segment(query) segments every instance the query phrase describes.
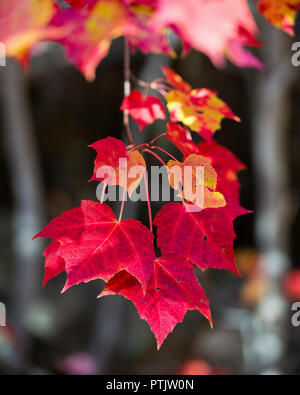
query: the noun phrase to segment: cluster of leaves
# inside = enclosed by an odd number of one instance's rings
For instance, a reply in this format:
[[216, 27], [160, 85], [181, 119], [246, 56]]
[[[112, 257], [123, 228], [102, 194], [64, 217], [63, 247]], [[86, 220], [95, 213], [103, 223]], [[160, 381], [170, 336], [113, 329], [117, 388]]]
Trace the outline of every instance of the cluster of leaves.
[[[130, 169], [137, 165], [146, 171], [146, 164], [142, 154], [151, 153], [163, 163], [169, 171], [176, 165], [183, 168], [188, 165], [194, 170], [198, 166], [204, 166], [204, 209], [195, 211], [187, 209], [195, 204], [185, 192], [185, 183], [180, 188], [170, 174], [170, 186], [180, 193], [183, 203], [167, 203], [153, 221], [157, 231], [157, 246], [162, 255], [157, 257], [153, 241], [154, 237], [151, 223], [150, 230], [139, 221], [117, 219], [113, 212], [106, 204], [83, 201], [80, 207], [67, 211], [53, 221], [35, 237], [48, 237], [54, 239], [45, 252], [45, 283], [62, 272], [66, 271], [67, 279], [63, 292], [79, 283], [100, 279], [107, 283], [101, 296], [116, 294], [122, 295], [134, 303], [141, 317], [149, 323], [160, 347], [166, 337], [183, 318], [188, 310], [197, 309], [212, 323], [208, 300], [194, 273], [195, 266], [203, 270], [210, 268], [229, 270], [239, 274], [235, 262], [233, 245], [235, 237], [233, 222], [237, 216], [247, 213], [239, 204], [239, 182], [236, 174], [245, 167], [229, 150], [212, 140], [212, 136], [221, 126], [221, 122], [225, 117], [240, 121], [222, 100], [218, 98], [216, 93], [207, 89], [193, 89], [169, 68], [163, 68], [165, 78], [151, 84], [152, 88], [163, 94], [170, 112], [171, 121], [167, 125], [167, 132], [159, 137], [165, 136], [182, 152], [183, 162], [172, 159], [167, 164], [154, 151], [162, 149], [153, 142], [137, 146], [127, 146], [120, 140], [109, 137], [96, 142], [91, 146], [97, 153], [92, 180], [127, 188], [129, 195], [135, 190], [141, 181], [140, 175], [135, 178], [129, 178]], [[163, 119], [167, 118], [166, 110], [161, 99], [157, 96], [147, 95], [134, 89], [121, 105], [142, 128], [155, 121], [157, 114]], [[114, 167], [117, 176], [112, 182], [107, 178], [100, 177], [98, 170], [103, 166]], [[127, 179], [118, 176], [120, 172], [120, 159], [127, 160]], [[198, 145], [193, 142], [192, 131], [203, 137], [203, 141]], [[193, 170], [190, 182], [197, 186], [201, 181]]]
[[[53, 239], [45, 252], [45, 283], [65, 271], [67, 278], [63, 291], [77, 284], [102, 278], [106, 284], [101, 296], [120, 294], [134, 303], [140, 316], [148, 322], [157, 340], [158, 349], [178, 322], [182, 321], [187, 311], [196, 309], [212, 323], [209, 302], [194, 272], [196, 267], [205, 270], [209, 268], [228, 270], [239, 274], [235, 262], [233, 244], [236, 237], [233, 222], [239, 216], [248, 212], [239, 205], [240, 187], [237, 174], [246, 167], [227, 149], [214, 140], [214, 133], [220, 129], [223, 118], [241, 121], [215, 92], [208, 89], [194, 89], [170, 68], [163, 68], [164, 77], [149, 84], [141, 83], [146, 88], [144, 92], [133, 90], [124, 100], [121, 109], [135, 120], [142, 130], [157, 119], [170, 119], [163, 135], [173, 143], [182, 154], [182, 162], [155, 144], [158, 138], [149, 143], [127, 146], [121, 141], [111, 137], [98, 141], [91, 146], [97, 153], [92, 180], [121, 187], [131, 195], [144, 176], [129, 177], [130, 169], [137, 165], [146, 172], [145, 153], [151, 154], [163, 164], [170, 173], [169, 181], [172, 188], [177, 191], [183, 203], [167, 203], [153, 220], [149, 201], [149, 228], [134, 219], [122, 220], [123, 205], [118, 219], [109, 206], [100, 202], [82, 201], [81, 206], [65, 212], [59, 217], [51, 221], [36, 237], [47, 237]], [[113, 40], [125, 35], [132, 51], [138, 49], [146, 53], [153, 52], [175, 56], [168, 40], [169, 32], [173, 31], [182, 41], [184, 55], [192, 48], [205, 53], [216, 66], [222, 66], [227, 58], [238, 66], [262, 68], [261, 62], [243, 47], [260, 45], [256, 38], [258, 31], [246, 0], [68, 0], [64, 1], [44, 0], [0, 0], [0, 40], [6, 45], [7, 53], [27, 65], [37, 43], [50, 40], [61, 44], [65, 49], [67, 57], [90, 80], [94, 79], [96, 67], [108, 53]], [[296, 13], [300, 5], [300, 0], [257, 0], [258, 9], [274, 25], [292, 35]], [[197, 204], [188, 192], [188, 185], [179, 185], [171, 171], [174, 166], [195, 168], [204, 167], [204, 180], [193, 170], [189, 183], [195, 187], [202, 183], [204, 194], [204, 205], [198, 211], [191, 208]], [[116, 178], [111, 180], [98, 174], [103, 165], [115, 168]], [[121, 177], [120, 158], [127, 161], [127, 177]], [[172, 159], [166, 164], [156, 151], [168, 156]], [[201, 137], [201, 143], [197, 145], [193, 140], [193, 132]], [[156, 250], [154, 246], [153, 224], [157, 230]], [[157, 90], [157, 95], [149, 95], [149, 89]], [[168, 114], [162, 101], [166, 102]]]
[[[258, 30], [249, 9], [247, 0], [121, 0], [6, 0], [1, 0], [0, 9], [0, 41], [6, 45], [8, 55], [16, 57], [24, 64], [28, 63], [33, 48], [38, 42], [51, 40], [60, 43], [65, 49], [68, 59], [90, 80], [94, 78], [97, 65], [108, 53], [112, 41], [121, 36], [127, 36], [132, 49], [138, 49], [146, 53], [153, 52], [175, 56], [168, 40], [168, 34], [171, 29], [182, 41], [185, 55], [192, 47], [208, 55], [215, 65], [222, 66], [226, 57], [239, 66], [262, 68], [262, 63], [243, 47], [260, 45], [255, 38]], [[259, 11], [273, 24], [292, 34], [296, 13], [300, 4], [300, 0], [258, 0]]]

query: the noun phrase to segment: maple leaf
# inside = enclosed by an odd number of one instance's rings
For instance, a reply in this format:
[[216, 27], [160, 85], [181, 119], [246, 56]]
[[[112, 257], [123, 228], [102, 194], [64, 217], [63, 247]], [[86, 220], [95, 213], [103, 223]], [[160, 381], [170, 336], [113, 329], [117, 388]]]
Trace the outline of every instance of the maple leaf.
[[68, 59], [83, 73], [87, 80], [93, 80], [95, 77], [95, 69], [103, 58], [108, 54], [112, 40], [129, 33], [131, 28], [127, 12], [121, 1], [117, 0], [113, 1], [109, 0], [97, 0], [87, 11], [85, 8], [81, 10], [76, 8], [60, 10], [50, 24], [54, 26], [59, 27], [65, 26], [70, 21], [74, 22], [75, 27], [71, 33], [57, 41], [63, 45], [66, 51]]
[[57, 29], [48, 25], [57, 10], [53, 0], [43, 0], [39, 1], [33, 0], [1, 0], [0, 9], [0, 40], [5, 46], [7, 55], [16, 58], [25, 65], [28, 63], [29, 53], [32, 47], [39, 41], [46, 40], [55, 39], [65, 34], [69, 29]]
[[[257, 28], [250, 11], [246, 0], [184, 0], [160, 0], [158, 9], [155, 17], [152, 23], [155, 29], [160, 29], [163, 27], [172, 27], [182, 40], [186, 47], [192, 47], [206, 54], [217, 67], [223, 66], [225, 62], [225, 55], [229, 49], [231, 61], [240, 65], [259, 68], [263, 65], [251, 54], [242, 49], [245, 44], [245, 34], [241, 35], [241, 31], [246, 32], [249, 37], [254, 37], [257, 32]], [[238, 56], [244, 56], [243, 61], [234, 55], [238, 52]], [[230, 50], [233, 42], [235, 46], [235, 51]], [[246, 44], [251, 44], [251, 40], [248, 39]]]
[[166, 120], [166, 115], [164, 107], [161, 101], [158, 97], [152, 96], [144, 96], [141, 92], [136, 90], [132, 90], [129, 96], [125, 98], [121, 106], [121, 110], [127, 110], [133, 119], [137, 122], [139, 126], [141, 131], [148, 125], [152, 124], [157, 119]]
[[[217, 180], [217, 174], [208, 159], [200, 155], [192, 154], [185, 159], [184, 163], [172, 160], [168, 162], [169, 175], [169, 179], [171, 187], [179, 192], [179, 196], [188, 201], [202, 208], [216, 207], [223, 207], [227, 204], [222, 193], [216, 192]], [[198, 172], [199, 168], [203, 168], [203, 172]], [[189, 173], [185, 170], [189, 168]], [[182, 191], [179, 190], [182, 185]]]
[[[127, 147], [122, 141], [112, 137], [107, 137], [109, 138], [102, 139], [89, 146], [97, 152], [97, 158], [96, 156], [94, 171], [91, 181], [97, 180], [95, 181], [105, 182], [109, 185], [119, 185], [126, 189], [130, 196], [140, 183], [146, 168], [146, 164], [141, 154], [137, 151], [133, 151], [127, 152]], [[106, 170], [107, 166], [111, 168], [111, 172]], [[104, 173], [110, 173], [105, 175]]]
[[199, 133], [205, 140], [210, 142], [215, 132], [221, 128], [221, 123], [224, 118], [230, 118], [240, 123], [240, 118], [234, 115], [230, 108], [220, 99], [218, 98], [217, 93], [208, 89], [196, 89], [189, 92], [176, 90], [170, 91], [166, 96], [167, 106], [170, 113], [172, 122], [181, 122], [195, 132]]
[[199, 212], [193, 212], [186, 209], [185, 205], [178, 203], [170, 203], [165, 205], [157, 215], [153, 223], [157, 228], [157, 236], [158, 246], [163, 255], [174, 254], [185, 257], [203, 270], [210, 268], [229, 270], [239, 274], [235, 261], [233, 245], [236, 235], [234, 230], [233, 221], [237, 216], [246, 214], [248, 212], [240, 207], [236, 207], [212, 208], [203, 210]]
[[165, 54], [175, 58], [176, 54], [171, 48], [168, 39], [168, 29], [162, 29], [154, 32], [150, 27], [150, 23], [157, 10], [157, 1], [144, 1], [127, 1], [128, 7], [128, 13], [131, 22], [135, 30], [133, 33], [128, 34], [129, 43], [132, 49], [139, 49], [145, 53], [152, 53], [150, 52]]
[[155, 258], [152, 233], [141, 222], [130, 219], [118, 222], [112, 210], [107, 205], [89, 201], [82, 201], [81, 206], [65, 212], [59, 217], [53, 220], [39, 233], [35, 237], [46, 237], [54, 239], [46, 251], [46, 273], [45, 282], [63, 270], [62, 263], [58, 258], [64, 261], [65, 269], [67, 273], [67, 280], [62, 292], [79, 283], [100, 279], [107, 281], [120, 271], [125, 270], [134, 276], [145, 290], [153, 269], [153, 262]]
[[198, 145], [198, 153], [204, 156], [209, 159], [211, 163], [218, 175], [217, 189], [216, 190], [222, 193], [225, 197], [227, 202], [239, 203], [240, 197], [240, 185], [237, 174], [241, 171], [246, 169], [246, 167], [231, 151], [214, 141], [210, 142], [212, 143], [203, 142]]
[[241, 171], [246, 169], [246, 167], [231, 151], [214, 141], [210, 143], [201, 142], [198, 146], [193, 142], [190, 131], [177, 124], [169, 122], [166, 135], [169, 140], [173, 142], [176, 147], [182, 152], [184, 159], [193, 154], [201, 155], [209, 160], [214, 169], [217, 174], [217, 186], [215, 190], [225, 196], [227, 205], [235, 204], [239, 204], [240, 198], [240, 184], [238, 178], [238, 173]]
[[212, 327], [212, 320], [209, 306], [209, 302], [193, 271], [194, 266], [187, 260], [178, 256], [171, 255], [155, 259], [154, 267], [145, 296], [143, 295], [141, 285], [131, 276], [125, 272], [119, 273], [109, 281], [100, 297], [117, 294], [121, 295], [130, 300], [134, 303], [141, 318], [146, 320], [150, 326], [157, 340], [158, 350], [170, 332], [172, 332], [177, 323], [182, 322], [187, 311], [192, 310], [197, 310], [208, 319]]
[[294, 35], [294, 27], [297, 13], [300, 8], [300, 0], [259, 0], [259, 10], [266, 18], [269, 22], [278, 28], [283, 30], [290, 35]]
[[128, 37], [131, 48], [138, 48], [145, 52], [150, 52], [165, 53], [172, 56], [174, 55], [169, 45], [166, 31], [154, 33], [148, 25], [153, 13], [152, 8], [142, 3], [133, 4], [119, 0], [91, 0], [85, 2], [87, 7], [83, 6], [83, 2], [79, 2], [74, 8], [61, 10], [55, 17], [51, 23], [53, 26], [60, 27], [64, 26], [72, 21], [75, 27], [70, 34], [58, 41], [64, 46], [68, 59], [83, 73], [87, 80], [93, 80], [95, 77], [95, 70], [98, 65], [108, 54], [112, 41], [122, 36]]

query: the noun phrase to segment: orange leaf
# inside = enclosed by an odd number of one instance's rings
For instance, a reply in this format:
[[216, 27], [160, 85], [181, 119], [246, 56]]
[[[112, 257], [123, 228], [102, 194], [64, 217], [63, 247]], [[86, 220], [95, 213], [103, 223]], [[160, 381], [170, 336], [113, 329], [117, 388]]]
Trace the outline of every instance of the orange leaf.
[[217, 95], [217, 93], [208, 89], [201, 89], [189, 90], [189, 86], [184, 83], [180, 76], [168, 69], [164, 71], [167, 76], [167, 81], [177, 89], [175, 90], [171, 90], [166, 96], [167, 106], [170, 113], [172, 122], [181, 122], [193, 131], [198, 133], [206, 140], [210, 142], [215, 132], [221, 128], [221, 123], [224, 118], [230, 118], [240, 123], [240, 118], [235, 115], [232, 111]]
[[[179, 192], [178, 196], [202, 208], [212, 208], [223, 207], [227, 204], [224, 197], [221, 193], [216, 192], [217, 182], [217, 174], [211, 165], [209, 159], [199, 155], [192, 154], [182, 163], [171, 160], [168, 164], [169, 172], [169, 179], [171, 187]], [[179, 189], [182, 184], [182, 191]]]
[[294, 35], [294, 28], [297, 12], [300, 7], [300, 0], [259, 0], [259, 10], [266, 18], [273, 25], [291, 35]]

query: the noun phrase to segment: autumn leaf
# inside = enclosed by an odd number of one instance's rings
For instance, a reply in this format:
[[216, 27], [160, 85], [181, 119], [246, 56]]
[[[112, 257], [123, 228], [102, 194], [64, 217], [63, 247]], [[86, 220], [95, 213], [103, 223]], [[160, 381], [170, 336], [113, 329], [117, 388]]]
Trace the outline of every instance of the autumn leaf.
[[[210, 58], [215, 65], [219, 67], [224, 66], [225, 62], [225, 55], [229, 52], [231, 61], [240, 65], [261, 68], [262, 64], [251, 53], [244, 51], [243, 46], [252, 43], [249, 38], [245, 45], [245, 34], [240, 34], [245, 31], [248, 37], [254, 37], [257, 33], [257, 28], [246, 0], [184, 0], [160, 0], [158, 9], [153, 21], [154, 28], [159, 29], [163, 27], [172, 27], [181, 39], [186, 47], [191, 47], [204, 53]], [[235, 48], [234, 52], [231, 47], [234, 44]]]
[[186, 129], [175, 123], [168, 123], [168, 130], [166, 135], [182, 153], [185, 160], [190, 155], [195, 154], [200, 155], [208, 159], [217, 174], [217, 184], [216, 191], [221, 193], [225, 197], [227, 204], [239, 204], [240, 198], [240, 183], [238, 177], [239, 172], [246, 169], [246, 167], [231, 151], [214, 141], [210, 143], [202, 142], [197, 146], [192, 140], [189, 130]]
[[91, 181], [97, 180], [95, 181], [105, 182], [109, 185], [119, 185], [126, 189], [130, 196], [139, 185], [146, 169], [146, 164], [141, 154], [137, 151], [133, 151], [127, 152], [127, 147], [122, 141], [112, 137], [110, 137], [98, 141], [89, 146], [97, 152], [97, 156], [95, 160], [94, 172]]
[[300, 0], [259, 0], [259, 10], [266, 18], [271, 24], [291, 35], [294, 35], [294, 27], [297, 13], [300, 8]]
[[64, 46], [68, 58], [84, 75], [86, 79], [92, 81], [95, 77], [95, 72], [96, 68], [103, 58], [107, 56], [111, 45], [112, 40], [130, 32], [131, 27], [126, 10], [120, 0], [116, 0], [113, 2], [109, 0], [98, 0], [92, 5], [88, 11], [84, 9], [63, 9], [56, 15], [51, 24], [57, 28], [65, 26], [71, 20], [76, 26], [70, 34], [57, 41]]
[[157, 215], [153, 223], [157, 228], [157, 237], [158, 245], [163, 255], [174, 254], [185, 257], [203, 270], [210, 268], [229, 270], [239, 274], [235, 261], [233, 243], [236, 237], [233, 224], [233, 220], [240, 215], [244, 215], [247, 211], [239, 207], [210, 209], [206, 209], [199, 212], [194, 212], [187, 210], [183, 204], [177, 203], [171, 203], [165, 205]]
[[164, 53], [173, 56], [173, 52], [170, 47], [167, 38], [167, 32], [163, 31], [154, 33], [148, 26], [153, 13], [152, 7], [144, 4], [145, 3], [135, 4], [121, 0], [93, 0], [85, 2], [89, 8], [83, 7], [83, 3], [73, 4], [74, 8], [61, 10], [50, 24], [60, 28], [71, 21], [75, 24], [75, 29], [66, 37], [58, 41], [64, 46], [68, 59], [83, 73], [87, 80], [92, 81], [95, 77], [95, 71], [98, 65], [108, 54], [112, 41], [122, 36], [126, 36], [132, 49], [138, 48], [147, 53], [149, 52]]
[[147, 95], [149, 96], [143, 95], [140, 91], [132, 90], [129, 96], [125, 98], [121, 106], [121, 110], [127, 110], [133, 119], [137, 122], [139, 126], [141, 131], [148, 125], [152, 124], [158, 119], [166, 120], [166, 115], [164, 107], [161, 101], [158, 97]]
[[47, 237], [54, 240], [45, 252], [46, 260], [46, 273], [45, 282], [62, 271], [62, 263], [59, 258], [64, 261], [67, 280], [63, 292], [71, 287], [80, 283], [100, 279], [107, 281], [120, 271], [125, 270], [135, 277], [145, 290], [152, 272], [155, 256], [153, 244], [153, 236], [149, 229], [137, 221], [129, 219], [119, 222], [112, 211], [107, 205], [89, 201], [82, 201], [81, 206], [65, 212], [59, 217], [53, 220], [35, 237]]
[[193, 265], [187, 260], [178, 256], [173, 255], [155, 259], [153, 272], [149, 282], [146, 294], [143, 295], [142, 288], [135, 278], [124, 272], [119, 273], [109, 281], [100, 297], [117, 294], [121, 295], [130, 300], [134, 303], [141, 318], [146, 320], [150, 326], [157, 340], [158, 350], [168, 335], [175, 327], [178, 323], [183, 321], [185, 314], [190, 310], [197, 310], [212, 323], [209, 302], [193, 271]]
[[69, 28], [65, 29], [59, 29], [49, 26], [49, 23], [56, 12], [56, 8], [53, 0], [42, 0], [38, 1], [34, 0], [1, 0], [0, 9], [0, 40], [5, 46], [7, 56], [15, 57], [25, 65], [28, 61], [29, 53], [33, 46], [37, 43], [44, 40], [49, 40], [58, 38], [62, 36], [70, 30]]
[[128, 12], [131, 22], [134, 27], [134, 32], [127, 35], [130, 45], [133, 50], [138, 49], [145, 53], [152, 53], [165, 54], [175, 58], [176, 55], [173, 49], [172, 49], [168, 40], [168, 29], [160, 29], [154, 32], [150, 27], [150, 23], [152, 19], [157, 11], [157, 1], [149, 0], [142, 0], [138, 1], [126, 0], [128, 8]]
[[[200, 155], [192, 154], [185, 159], [184, 163], [179, 162], [172, 160], [168, 162], [169, 175], [169, 179], [171, 187], [179, 192], [178, 196], [202, 208], [203, 209], [211, 207], [217, 208], [218, 207], [223, 207], [227, 204], [224, 197], [221, 193], [216, 192], [217, 182], [217, 174], [208, 159]], [[180, 188], [182, 185], [182, 192]]]
[[170, 113], [172, 122], [181, 122], [193, 131], [198, 133], [206, 140], [210, 142], [215, 132], [221, 128], [221, 123], [224, 118], [229, 118], [239, 122], [241, 121], [222, 100], [218, 98], [217, 93], [208, 89], [195, 89], [190, 92], [175, 90], [171, 90], [166, 96], [167, 106]]

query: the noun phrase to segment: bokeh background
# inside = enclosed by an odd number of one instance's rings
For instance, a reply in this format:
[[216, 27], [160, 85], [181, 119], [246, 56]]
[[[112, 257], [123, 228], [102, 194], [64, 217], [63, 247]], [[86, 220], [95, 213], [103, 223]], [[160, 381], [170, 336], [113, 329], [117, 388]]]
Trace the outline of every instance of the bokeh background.
[[[183, 324], [179, 324], [158, 353], [154, 338], [147, 324], [139, 318], [133, 304], [119, 297], [96, 298], [104, 286], [101, 280], [75, 287], [60, 295], [65, 280], [63, 274], [42, 289], [44, 240], [30, 240], [50, 219], [79, 204], [82, 199], [96, 200], [96, 183], [87, 183], [92, 173], [95, 154], [87, 145], [108, 135], [123, 139], [122, 114], [119, 109], [123, 95], [123, 39], [115, 41], [109, 56], [100, 64], [95, 82], [89, 83], [65, 60], [61, 47], [47, 43], [38, 47], [30, 70], [25, 73], [11, 60], [0, 71], [0, 302], [5, 303], [7, 311], [7, 327], [0, 327], [0, 373], [52, 374], [300, 374], [300, 329], [291, 325], [291, 305], [300, 299], [300, 216], [299, 212], [300, 194], [300, 69], [291, 65], [291, 43], [300, 40], [300, 29], [293, 39], [270, 26], [257, 15], [264, 47], [256, 51], [267, 67], [265, 72], [239, 69], [229, 64], [222, 70], [215, 69], [205, 56], [193, 51], [184, 59], [171, 60], [163, 56], [134, 54], [132, 58], [132, 71], [141, 80], [150, 81], [159, 76], [161, 64], [170, 65], [195, 87], [205, 87], [215, 90], [243, 120], [240, 125], [226, 119], [216, 139], [235, 153], [249, 168], [239, 176], [242, 186], [242, 205], [255, 213], [236, 219], [236, 247], [237, 263], [243, 277], [239, 278], [229, 273], [210, 271], [199, 276], [210, 300], [215, 326], [211, 331], [205, 319], [195, 312], [188, 313]], [[136, 141], [147, 141], [165, 131], [165, 122], [158, 121], [141, 135], [132, 124]], [[125, 216], [147, 221], [146, 207], [142, 204], [127, 205]], [[178, 154], [173, 146], [165, 146]], [[155, 213], [160, 205], [154, 205]]]

